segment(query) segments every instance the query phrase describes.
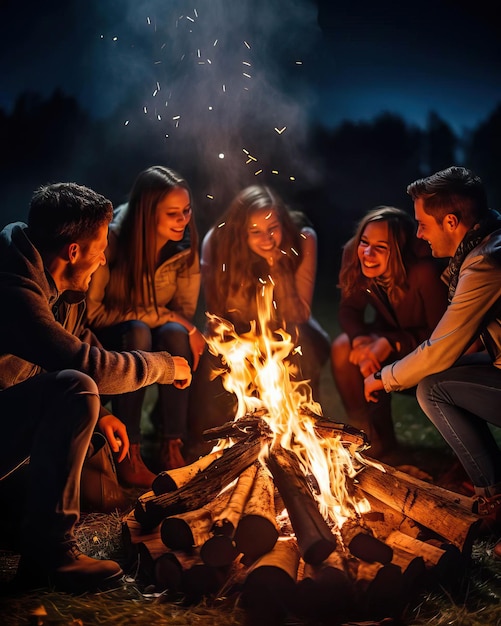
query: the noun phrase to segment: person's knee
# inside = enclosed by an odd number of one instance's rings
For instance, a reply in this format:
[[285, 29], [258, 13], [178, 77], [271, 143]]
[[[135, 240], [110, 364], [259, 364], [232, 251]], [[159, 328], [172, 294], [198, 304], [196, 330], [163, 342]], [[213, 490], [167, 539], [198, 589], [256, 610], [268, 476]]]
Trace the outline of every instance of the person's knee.
[[87, 394], [99, 396], [99, 391], [96, 383], [89, 375], [77, 370], [68, 369], [57, 372], [56, 379], [56, 383], [59, 391], [64, 393], [79, 394]]
[[435, 385], [435, 378], [432, 376], [427, 376], [420, 381], [416, 387], [416, 391], [415, 392], [417, 401], [422, 410], [426, 413], [425, 409], [430, 399], [432, 393], [432, 389]]
[[86, 422], [96, 423], [99, 417], [100, 403], [100, 397], [98, 388], [96, 382], [88, 375], [80, 371], [67, 369], [58, 372], [55, 379], [56, 385], [54, 392], [53, 402], [59, 409], [64, 418], [69, 421], [73, 420], [78, 421], [82, 419]]
[[192, 355], [189, 343], [189, 335], [185, 328], [180, 324], [174, 322], [170, 322], [155, 330], [155, 348], [159, 350], [164, 350], [174, 355], [181, 356], [187, 358]]
[[331, 362], [333, 367], [341, 367], [345, 365], [349, 360], [349, 356], [351, 351], [351, 344], [348, 335], [343, 333], [334, 339], [331, 345]]
[[151, 329], [143, 322], [137, 320], [133, 320], [127, 323], [127, 329], [123, 336], [123, 342], [126, 350], [137, 350], [152, 351], [152, 342]]

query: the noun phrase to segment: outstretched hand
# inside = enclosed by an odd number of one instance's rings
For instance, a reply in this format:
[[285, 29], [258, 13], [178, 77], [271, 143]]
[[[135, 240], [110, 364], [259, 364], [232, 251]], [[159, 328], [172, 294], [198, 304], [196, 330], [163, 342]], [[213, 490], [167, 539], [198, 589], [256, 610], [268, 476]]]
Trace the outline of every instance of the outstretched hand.
[[174, 374], [174, 379], [173, 384], [176, 388], [183, 389], [187, 387], [191, 384], [192, 376], [191, 370], [190, 366], [187, 361], [184, 357], [177, 356], [173, 356], [174, 366], [175, 369]]
[[383, 382], [379, 379], [375, 379], [374, 374], [370, 374], [367, 378], [364, 379], [364, 390], [365, 400], [368, 402], [378, 402], [378, 392], [384, 389]]

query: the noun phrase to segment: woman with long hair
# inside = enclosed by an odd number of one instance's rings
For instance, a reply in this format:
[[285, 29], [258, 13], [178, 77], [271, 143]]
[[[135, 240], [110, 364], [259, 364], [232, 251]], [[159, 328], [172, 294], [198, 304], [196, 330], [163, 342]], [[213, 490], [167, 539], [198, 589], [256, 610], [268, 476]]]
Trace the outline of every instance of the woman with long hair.
[[[153, 166], [141, 172], [136, 178], [127, 203], [117, 208], [110, 226], [107, 264], [94, 274], [88, 293], [87, 304], [88, 323], [106, 347], [118, 350], [163, 350], [186, 358], [194, 371], [205, 346], [205, 338], [192, 322], [199, 297], [200, 283], [198, 236], [193, 212], [191, 191], [186, 181], [177, 172], [162, 166]], [[180, 449], [187, 437], [187, 417], [190, 388], [178, 389], [171, 385], [158, 385], [158, 396], [161, 436], [157, 471], [185, 465]], [[143, 462], [140, 446], [141, 440], [140, 424], [145, 388], [112, 398], [112, 410], [126, 424], [131, 444], [129, 458], [117, 466], [119, 479], [124, 485], [149, 488], [155, 475]]]
[[[301, 353], [292, 358], [297, 369], [296, 379], [308, 380], [312, 391], [312, 399], [318, 401], [320, 373], [329, 356], [330, 338], [311, 315], [317, 260], [317, 236], [303, 213], [290, 211], [276, 192], [267, 186], [253, 185], [242, 190], [206, 235], [202, 247], [202, 283], [207, 311], [232, 322], [238, 335], [250, 331], [252, 321], [258, 319], [256, 298], [265, 283], [273, 285], [273, 317], [268, 325], [272, 330], [283, 329], [290, 334], [294, 344], [301, 347]], [[211, 355], [205, 352], [200, 370], [194, 378], [197, 400], [204, 398], [204, 407], [194, 414], [195, 441], [199, 436], [203, 426], [215, 425], [233, 417], [234, 406], [230, 395], [220, 387], [220, 376], [209, 384], [210, 372], [216, 370], [220, 363], [210, 363]]]
[[380, 369], [386, 363], [406, 355], [429, 337], [447, 306], [447, 292], [445, 284], [441, 279], [441, 266], [428, 254], [419, 250], [420, 241], [415, 238], [415, 224], [411, 216], [399, 208], [388, 206], [379, 206], [369, 211], [359, 222], [354, 235], [344, 246], [339, 281], [341, 296], [339, 311], [339, 322], [342, 332], [332, 343], [331, 354], [332, 373], [350, 424], [366, 432], [371, 444], [370, 455], [378, 459], [390, 452], [397, 446], [392, 417], [390, 395], [384, 394], [378, 403], [366, 403], [364, 396], [364, 378]]

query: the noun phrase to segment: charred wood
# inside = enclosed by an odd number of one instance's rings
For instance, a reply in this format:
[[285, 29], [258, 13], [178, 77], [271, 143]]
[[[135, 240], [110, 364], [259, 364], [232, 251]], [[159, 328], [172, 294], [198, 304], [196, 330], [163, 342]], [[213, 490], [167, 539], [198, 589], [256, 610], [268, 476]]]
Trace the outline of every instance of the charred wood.
[[144, 529], [150, 529], [158, 526], [165, 517], [200, 508], [216, 497], [219, 492], [239, 476], [241, 472], [252, 464], [257, 458], [262, 448], [264, 442], [260, 439], [241, 440], [223, 451], [223, 455], [218, 459], [212, 462], [204, 471], [200, 472], [187, 484], [173, 492], [156, 496], [148, 493], [138, 498], [134, 511], [134, 516]]
[[471, 499], [431, 484], [399, 471], [387, 465], [378, 462], [380, 469], [374, 465], [368, 465], [357, 475], [357, 481], [360, 488], [400, 512], [426, 527], [434, 530], [437, 534], [451, 542], [466, 554], [470, 554], [473, 540], [478, 533], [479, 523], [479, 518], [471, 513]]
[[336, 538], [319, 512], [318, 506], [295, 454], [284, 449], [280, 446], [274, 446], [267, 457], [266, 462], [273, 476], [276, 485], [286, 506], [292, 526], [296, 535], [301, 555], [305, 562], [315, 564], [322, 563], [336, 547]]

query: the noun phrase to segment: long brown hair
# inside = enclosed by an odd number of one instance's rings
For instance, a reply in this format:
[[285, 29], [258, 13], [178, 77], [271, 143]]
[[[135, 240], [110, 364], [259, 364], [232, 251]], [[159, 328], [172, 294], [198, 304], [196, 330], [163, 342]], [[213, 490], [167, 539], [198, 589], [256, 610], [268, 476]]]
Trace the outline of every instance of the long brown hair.
[[365, 277], [362, 271], [358, 257], [357, 249], [363, 233], [367, 225], [372, 222], [379, 221], [388, 223], [389, 254], [388, 267], [388, 280], [385, 286], [390, 299], [399, 300], [407, 289], [407, 264], [410, 257], [414, 256], [413, 245], [415, 226], [413, 219], [409, 214], [399, 208], [383, 205], [370, 210], [358, 223], [354, 236], [345, 244], [343, 252], [343, 261], [339, 277], [339, 283], [343, 296], [347, 296], [358, 290], [368, 287], [373, 280]]
[[275, 211], [280, 222], [282, 230], [281, 254], [280, 261], [289, 271], [294, 273], [301, 262], [301, 229], [296, 223], [297, 219], [288, 209], [280, 197], [268, 186], [253, 185], [242, 190], [234, 199], [226, 211], [213, 227], [209, 243], [209, 253], [212, 271], [204, 276], [206, 299], [210, 312], [222, 315], [227, 313], [227, 300], [230, 295], [244, 289], [250, 299], [254, 296], [257, 282], [261, 276], [265, 277], [269, 271], [266, 261], [254, 253], [247, 244], [249, 220], [252, 214], [259, 210], [266, 209]]
[[[163, 166], [153, 166], [141, 172], [137, 177], [131, 190], [127, 209], [120, 227], [117, 245], [116, 255], [110, 268], [110, 280], [106, 290], [106, 303], [110, 308], [124, 311], [153, 304], [156, 310], [158, 309], [154, 284], [154, 277], [157, 261], [155, 244], [156, 236], [156, 209], [159, 202], [174, 189], [180, 187], [188, 191], [191, 204], [192, 198], [191, 191], [186, 180], [173, 170]], [[192, 265], [198, 252], [199, 241], [193, 211], [188, 225], [190, 252], [187, 258], [188, 267]]]

